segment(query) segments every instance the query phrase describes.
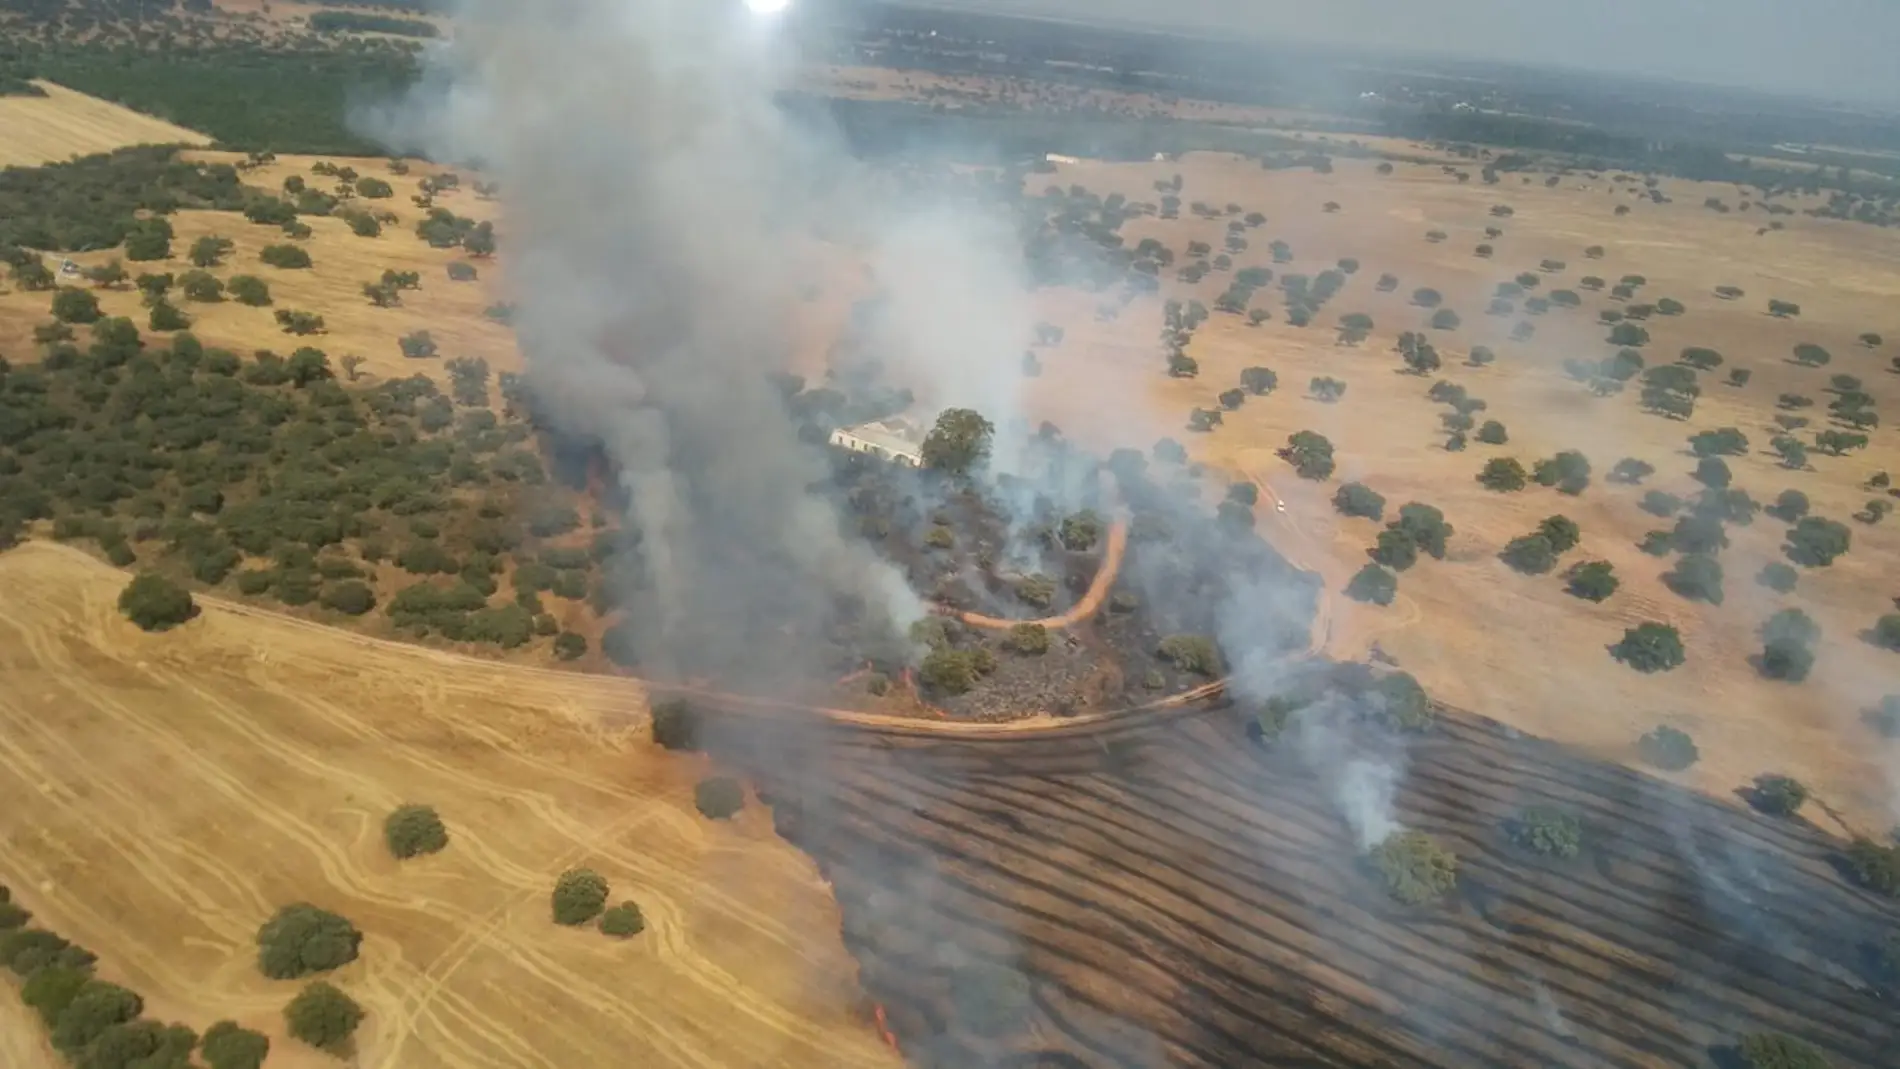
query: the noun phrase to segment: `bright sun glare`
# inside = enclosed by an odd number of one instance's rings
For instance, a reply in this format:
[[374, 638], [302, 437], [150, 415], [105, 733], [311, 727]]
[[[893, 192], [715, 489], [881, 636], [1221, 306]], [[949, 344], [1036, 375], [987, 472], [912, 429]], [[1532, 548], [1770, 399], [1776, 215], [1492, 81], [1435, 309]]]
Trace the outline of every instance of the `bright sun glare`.
[[782, 11], [789, 6], [791, 0], [745, 0], [746, 5], [751, 12], [758, 15], [766, 15], [775, 14]]

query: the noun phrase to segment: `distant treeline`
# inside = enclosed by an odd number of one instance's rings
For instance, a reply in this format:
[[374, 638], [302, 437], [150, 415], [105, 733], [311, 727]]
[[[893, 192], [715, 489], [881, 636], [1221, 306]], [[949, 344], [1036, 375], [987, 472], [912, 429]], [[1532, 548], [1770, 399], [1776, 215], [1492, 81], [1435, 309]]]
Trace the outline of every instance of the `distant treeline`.
[[352, 12], [325, 11], [311, 15], [308, 20], [310, 27], [319, 32], [383, 33], [420, 38], [434, 38], [440, 33], [434, 24], [416, 19]]
[[0, 57], [0, 79], [38, 77], [204, 132], [224, 148], [319, 154], [374, 155], [384, 151], [380, 145], [349, 127], [351, 109], [390, 97], [413, 81], [418, 67], [409, 45], [386, 41], [355, 41], [350, 48], [281, 50], [243, 44], [208, 47], [175, 47], [156, 53], [80, 46]]

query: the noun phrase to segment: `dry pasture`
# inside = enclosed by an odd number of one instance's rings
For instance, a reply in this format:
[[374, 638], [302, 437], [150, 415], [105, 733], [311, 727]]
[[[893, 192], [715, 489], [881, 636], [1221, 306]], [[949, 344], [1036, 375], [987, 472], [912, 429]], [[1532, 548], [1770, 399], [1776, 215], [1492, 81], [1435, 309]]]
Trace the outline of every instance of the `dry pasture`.
[[[263, 348], [285, 353], [307, 344], [324, 350], [335, 364], [346, 354], [363, 358], [362, 373], [382, 377], [405, 377], [419, 372], [443, 379], [442, 364], [455, 357], [483, 357], [495, 372], [520, 369], [519, 355], [510, 329], [485, 317], [484, 309], [505, 299], [496, 261], [470, 259], [460, 248], [434, 249], [414, 232], [426, 212], [409, 201], [421, 176], [441, 169], [418, 163], [407, 177], [388, 173], [387, 160], [289, 155], [245, 173], [245, 183], [278, 194], [286, 177], [301, 174], [313, 188], [331, 190], [336, 181], [311, 173], [311, 165], [322, 160], [388, 180], [397, 191], [390, 199], [349, 201], [356, 207], [393, 212], [398, 218], [374, 238], [358, 237], [341, 218], [300, 216], [313, 229], [309, 239], [295, 243], [276, 227], [251, 223], [238, 213], [189, 210], [168, 216], [175, 233], [169, 261], [124, 263], [130, 274], [188, 272], [191, 243], [210, 234], [231, 239], [235, 247], [212, 273], [226, 282], [237, 274], [253, 274], [270, 284], [272, 305], [252, 308], [229, 299], [214, 303], [189, 302], [175, 288], [170, 298], [193, 319], [190, 330], [208, 345], [226, 347], [244, 356]], [[31, 327], [50, 318], [51, 293], [13, 290], [0, 295], [0, 352], [32, 352]], [[362, 294], [362, 285], [379, 281], [385, 270], [417, 271], [422, 288], [403, 293], [401, 306], [378, 309]], [[149, 313], [131, 282], [97, 292], [104, 314], [128, 316], [144, 330]], [[466, 187], [437, 195], [435, 204], [480, 222], [498, 217], [500, 204], [479, 199]], [[298, 244], [310, 254], [311, 268], [279, 269], [258, 261], [259, 251], [274, 244]], [[304, 337], [286, 333], [274, 318], [278, 309], [313, 312], [325, 319], [325, 332]], [[404, 358], [398, 340], [417, 330], [428, 330], [440, 348], [437, 358]], [[457, 260], [471, 262], [480, 274], [475, 281], [450, 281], [446, 267]], [[119, 249], [66, 256], [86, 268], [123, 256]], [[219, 162], [238, 162], [243, 154], [203, 151], [186, 157]]]
[[[1271, 266], [1276, 284], [1253, 298], [1273, 319], [1257, 327], [1217, 311], [1193, 336], [1198, 378], [1169, 379], [1159, 336], [1164, 298], [1199, 299], [1211, 306], [1232, 275], [1216, 271], [1193, 287], [1164, 272], [1161, 290], [1100, 319], [1102, 296], [1064, 289], [1044, 295], [1040, 312], [1068, 332], [1027, 387], [1031, 413], [1094, 445], [1144, 445], [1171, 435], [1228, 478], [1267, 478], [1292, 511], [1262, 514], [1263, 531], [1298, 563], [1323, 573], [1335, 594], [1364, 562], [1379, 526], [1335, 513], [1329, 499], [1342, 481], [1359, 479], [1387, 497], [1389, 514], [1413, 499], [1440, 506], [1457, 529], [1447, 561], [1424, 560], [1401, 576], [1397, 601], [1383, 609], [1334, 597], [1332, 654], [1358, 658], [1376, 642], [1443, 699], [1606, 757], [1631, 760], [1636, 737], [1662, 722], [1690, 730], [1704, 757], [1678, 779], [1724, 796], [1762, 772], [1788, 772], [1817, 787], [1824, 802], [1867, 827], [1893, 823], [1900, 757], [1861, 723], [1861, 712], [1900, 682], [1900, 661], [1858, 637], [1890, 605], [1900, 549], [1893, 521], [1871, 526], [1848, 519], [1874, 492], [1861, 487], [1876, 471], [1900, 469], [1891, 421], [1900, 413], [1900, 378], [1887, 369], [1900, 344], [1900, 251], [1887, 231], [1859, 224], [1784, 215], [1785, 230], [1758, 236], [1762, 212], [1717, 214], [1702, 207], [1705, 196], [1739, 202], [1734, 186], [1663, 179], [1668, 205], [1629, 195], [1609, 177], [1566, 176], [1555, 190], [1508, 175], [1496, 186], [1458, 183], [1437, 166], [1400, 163], [1384, 177], [1372, 161], [1336, 160], [1334, 174], [1263, 170], [1249, 160], [1195, 155], [1171, 163], [1079, 163], [1028, 179], [1032, 193], [1052, 184], [1154, 201], [1153, 181], [1184, 175], [1182, 220], [1134, 219], [1121, 230], [1128, 246], [1153, 235], [1185, 261], [1189, 239], [1222, 248], [1227, 219], [1195, 219], [1185, 208], [1194, 200], [1266, 214], [1233, 264]], [[1852, 527], [1853, 549], [1829, 568], [1804, 569], [1795, 592], [1780, 596], [1755, 583], [1761, 565], [1778, 558], [1784, 524], [1764, 515], [1731, 531], [1723, 606], [1686, 602], [1658, 580], [1671, 564], [1635, 548], [1645, 531], [1671, 525], [1637, 508], [1643, 489], [1605, 482], [1610, 466], [1630, 455], [1657, 467], [1647, 486], [1692, 495], [1687, 435], [1726, 425], [1745, 431], [1750, 455], [1728, 458], [1736, 483], [1765, 504], [1786, 487], [1807, 492], [1816, 512]], [[1647, 276], [1637, 300], [1675, 297], [1688, 311], [1647, 320], [1649, 364], [1669, 363], [1684, 346], [1715, 347], [1728, 363], [1708, 374], [1693, 418], [1682, 422], [1639, 411], [1637, 383], [1619, 397], [1596, 398], [1560, 369], [1566, 356], [1593, 361], [1613, 353], [1596, 313], [1622, 303], [1577, 287], [1585, 274], [1616, 282], [1627, 273]], [[1814, 397], [1806, 436], [1825, 426], [1830, 375], [1857, 375], [1888, 419], [1866, 450], [1837, 458], [1811, 452], [1810, 471], [1787, 471], [1767, 448], [1780, 392]], [[1805, 609], [1824, 629], [1813, 676], [1801, 685], [1762, 680], [1748, 662], [1762, 620], [1788, 605]], [[1517, 456], [1527, 468], [1562, 449], [1581, 449], [1594, 465], [1593, 485], [1579, 498], [1534, 485], [1519, 494], [1490, 494], [1474, 481], [1488, 457]], [[1449, 453], [1427, 387], [1439, 378], [1465, 385], [1509, 431], [1509, 443]], [[1550, 576], [1519, 576], [1495, 558], [1503, 544], [1555, 513], [1578, 521], [1583, 539]], [[1646, 677], [1615, 663], [1604, 649], [1645, 618], [1678, 625], [1689, 650], [1684, 668]], [[1277, 282], [1287, 272], [1315, 275], [1347, 256], [1362, 264], [1307, 328], [1288, 325]], [[1484, 314], [1495, 285], [1527, 270], [1540, 276], [1538, 291], [1578, 289], [1582, 307], [1498, 318]], [[1211, 434], [1188, 433], [1185, 419], [1258, 363], [1279, 373], [1278, 392], [1248, 400]], [[1336, 444], [1339, 471], [1324, 483], [1302, 482], [1273, 452], [1300, 428], [1320, 431]], [[1612, 561], [1623, 587], [1601, 605], [1566, 595], [1561, 570], [1586, 558]], [[1392, 346], [1400, 330], [1426, 330], [1446, 364], [1432, 376], [1408, 375]], [[1411, 292], [1430, 286], [1463, 318], [1455, 331], [1431, 331]], [[1358, 346], [1338, 345], [1333, 325], [1347, 312], [1371, 314], [1377, 328]], [[1308, 380], [1324, 374], [1347, 382], [1345, 398], [1329, 405], [1307, 395]], [[1834, 354], [1824, 369], [1793, 364], [1791, 347], [1812, 340]], [[1489, 260], [1473, 255], [1487, 225], [1503, 229]], [[1769, 297], [1799, 302], [1799, 318], [1768, 317]], [[1489, 368], [1463, 366], [1477, 343], [1499, 354]], [[1277, 237], [1292, 246], [1293, 262], [1273, 264], [1266, 246]], [[1732, 366], [1753, 370], [1744, 388], [1724, 383]], [[1519, 319], [1536, 325], [1529, 342], [1509, 338]], [[1855, 340], [1866, 330], [1890, 339], [1872, 351]], [[1742, 300], [1719, 300], [1716, 285], [1742, 286]], [[1383, 272], [1398, 276], [1396, 292], [1373, 292]]]
[[208, 145], [212, 139], [195, 131], [50, 82], [35, 81], [48, 94], [44, 97], [0, 96], [0, 166], [36, 166], [140, 144]]
[[[32, 542], [0, 555], [0, 787], [0, 877], [41, 923], [99, 953], [101, 974], [143, 993], [151, 1016], [203, 1028], [227, 1016], [273, 1035], [273, 1066], [337, 1064], [283, 1036], [279, 1011], [300, 985], [266, 979], [255, 969], [254, 931], [278, 906], [305, 900], [347, 915], [366, 934], [359, 959], [329, 976], [368, 1009], [353, 1064], [371, 1068], [611, 1065], [872, 1067], [898, 1064], [865, 1019], [829, 889], [806, 858], [778, 840], [756, 804], [727, 824], [704, 820], [691, 801], [705, 759], [664, 754], [645, 741], [640, 690], [623, 681], [510, 668], [361, 638], [263, 613], [213, 606], [178, 630], [150, 636], [125, 623], [113, 605], [125, 575], [61, 546]], [[627, 942], [551, 924], [547, 896], [557, 874], [575, 865], [594, 867], [646, 912], [647, 931]], [[398, 864], [384, 851], [380, 822], [396, 804], [433, 803], [450, 829], [451, 846], [436, 855]], [[10, 994], [0, 1060], [22, 1068], [57, 1065]]]

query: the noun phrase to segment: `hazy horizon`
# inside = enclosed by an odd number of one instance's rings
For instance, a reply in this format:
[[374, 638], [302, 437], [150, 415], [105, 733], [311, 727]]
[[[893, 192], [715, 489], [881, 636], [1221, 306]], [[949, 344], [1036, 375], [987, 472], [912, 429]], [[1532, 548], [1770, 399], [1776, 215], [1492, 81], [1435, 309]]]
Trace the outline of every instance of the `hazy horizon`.
[[1426, 5], [1388, 0], [1332, 0], [1322, 5], [1273, 0], [1174, 0], [1163, 7], [1152, 0], [895, 0], [900, 3], [973, 11], [1142, 24], [1191, 32], [1214, 31], [1453, 59], [1472, 59], [1661, 78], [1900, 109], [1900, 66], [1891, 62], [1891, 41], [1900, 40], [1900, 4], [1884, 5], [1877, 0], [1815, 0], [1799, 9], [1777, 0], [1732, 0], [1718, 9], [1702, 0], [1604, 0], [1584, 6], [1520, 0], [1442, 0]]

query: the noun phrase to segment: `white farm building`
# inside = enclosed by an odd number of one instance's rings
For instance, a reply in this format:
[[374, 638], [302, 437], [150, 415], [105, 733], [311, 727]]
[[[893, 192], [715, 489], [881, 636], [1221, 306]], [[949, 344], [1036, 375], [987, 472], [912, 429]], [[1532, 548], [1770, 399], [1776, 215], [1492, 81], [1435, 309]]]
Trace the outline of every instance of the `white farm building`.
[[922, 467], [921, 446], [925, 434], [919, 426], [900, 418], [892, 418], [835, 429], [830, 435], [829, 442], [834, 446], [851, 452], [860, 453], [910, 467]]

